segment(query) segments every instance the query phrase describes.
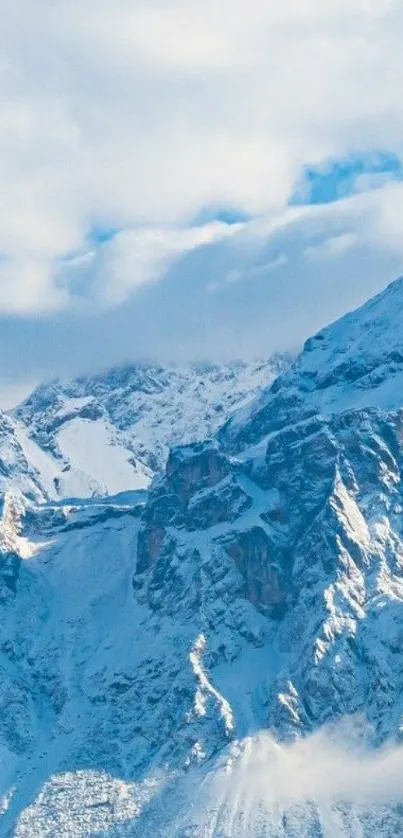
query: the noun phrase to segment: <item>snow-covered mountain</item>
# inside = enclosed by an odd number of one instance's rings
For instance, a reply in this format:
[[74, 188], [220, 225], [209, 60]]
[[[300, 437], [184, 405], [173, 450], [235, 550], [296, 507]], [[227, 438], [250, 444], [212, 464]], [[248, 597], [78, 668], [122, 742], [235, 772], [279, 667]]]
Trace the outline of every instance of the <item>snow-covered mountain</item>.
[[291, 356], [279, 353], [266, 361], [221, 365], [205, 364], [177, 367], [137, 364], [113, 369], [99, 375], [81, 377], [71, 381], [56, 381], [39, 386], [10, 416], [17, 424], [17, 432], [30, 446], [30, 455], [45, 493], [54, 498], [83, 497], [95, 495], [113, 495], [123, 491], [146, 488], [155, 472], [164, 467], [170, 446], [210, 436], [240, 404], [246, 403], [291, 363]]
[[[2, 613], [0, 632], [0, 833], [15, 838], [149, 836], [175, 838], [389, 838], [403, 834], [403, 493], [403, 352], [403, 283], [401, 279], [372, 301], [310, 339], [296, 362], [252, 402], [243, 405], [212, 438], [171, 447], [165, 470], [153, 479], [147, 498], [139, 502], [137, 493], [70, 503], [7, 495], [0, 530], [0, 593]], [[46, 443], [33, 431], [33, 414], [26, 424], [44, 451]]]
[[244, 447], [272, 430], [318, 412], [327, 416], [353, 410], [372, 407], [384, 410], [399, 410], [402, 406], [403, 380], [403, 279], [399, 279], [363, 306], [322, 330], [307, 341], [301, 354], [284, 375], [279, 375], [273, 386], [264, 389], [253, 403], [238, 411], [226, 431], [227, 441], [234, 440], [236, 448]]

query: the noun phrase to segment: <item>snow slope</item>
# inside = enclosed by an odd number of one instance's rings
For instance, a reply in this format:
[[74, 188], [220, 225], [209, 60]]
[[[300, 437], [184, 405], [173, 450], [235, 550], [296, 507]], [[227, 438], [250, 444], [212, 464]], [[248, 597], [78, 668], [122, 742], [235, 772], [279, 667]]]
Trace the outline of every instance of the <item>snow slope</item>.
[[113, 369], [101, 375], [84, 377], [71, 381], [58, 381], [38, 387], [27, 400], [11, 413], [25, 437], [25, 447], [31, 442], [37, 446], [33, 458], [49, 495], [63, 498], [113, 494], [131, 489], [148, 487], [154, 473], [164, 467], [170, 445], [212, 435], [236, 407], [252, 398], [260, 388], [270, 383], [290, 362], [290, 356], [278, 355], [265, 362], [237, 363], [226, 365], [198, 365], [182, 368], [140, 364]]
[[45, 452], [31, 439], [23, 425], [0, 411], [0, 498], [8, 491], [25, 496], [32, 500], [44, 500], [48, 497], [56, 497], [54, 479], [58, 471], [52, 457]]

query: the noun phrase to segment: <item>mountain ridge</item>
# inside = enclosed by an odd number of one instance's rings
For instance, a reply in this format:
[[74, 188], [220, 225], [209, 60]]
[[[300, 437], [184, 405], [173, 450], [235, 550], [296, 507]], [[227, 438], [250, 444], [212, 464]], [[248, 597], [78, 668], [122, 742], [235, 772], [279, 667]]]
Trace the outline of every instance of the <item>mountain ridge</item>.
[[[315, 413], [330, 415], [362, 407], [392, 410], [401, 408], [401, 392], [403, 385], [403, 277], [388, 284], [385, 290], [354, 311], [348, 313], [320, 331], [306, 341], [302, 351], [294, 363], [247, 406], [226, 423], [219, 435], [224, 443], [237, 449], [247, 444], [248, 425], [252, 441], [254, 435], [252, 424], [256, 424], [256, 433], [263, 435], [263, 429], [267, 425], [267, 433], [281, 427], [284, 421], [298, 421]], [[237, 426], [242, 430], [238, 440]], [[278, 412], [277, 421], [271, 417]]]
[[[209, 438], [174, 446], [144, 496], [128, 495], [70, 502], [32, 500], [3, 512], [4, 539], [0, 539], [0, 595], [4, 614], [0, 632], [0, 828], [14, 838], [83, 838], [90, 835], [171, 838], [390, 838], [403, 832], [400, 780], [403, 761], [403, 414], [400, 355], [390, 356], [400, 345], [400, 314], [403, 310], [403, 285], [401, 281], [351, 315], [322, 331], [323, 339], [309, 341], [292, 367]], [[359, 786], [359, 773], [380, 777], [390, 757], [389, 787]], [[315, 774], [327, 782], [304, 782], [316, 760]], [[346, 770], [347, 786], [336, 780]], [[288, 782], [281, 780], [283, 759]]]
[[146, 489], [155, 473], [163, 468], [171, 444], [211, 435], [238, 404], [251, 398], [262, 384], [269, 381], [291, 361], [288, 354], [278, 354], [267, 360], [250, 363], [235, 362], [231, 364], [196, 364], [186, 367], [170, 367], [152, 364], [134, 364], [117, 367], [100, 374], [83, 376], [69, 381], [56, 380], [40, 386], [20, 405], [10, 412], [10, 418], [17, 422], [21, 433], [43, 454], [46, 488], [51, 484], [51, 497], [80, 497], [112, 494], [137, 488]]

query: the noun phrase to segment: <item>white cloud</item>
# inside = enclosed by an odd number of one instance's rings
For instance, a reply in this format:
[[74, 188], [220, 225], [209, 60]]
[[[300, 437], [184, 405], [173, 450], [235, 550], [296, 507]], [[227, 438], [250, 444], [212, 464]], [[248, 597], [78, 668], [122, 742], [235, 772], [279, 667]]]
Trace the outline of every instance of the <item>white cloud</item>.
[[304, 835], [311, 834], [313, 809], [317, 811], [326, 835], [345, 835], [346, 823], [358, 830], [355, 834], [363, 834], [359, 822], [378, 809], [383, 806], [402, 802], [401, 780], [403, 765], [403, 746], [393, 743], [378, 749], [367, 747], [364, 740], [358, 736], [352, 722], [327, 730], [323, 729], [309, 736], [281, 746], [267, 733], [263, 732], [253, 739], [247, 739], [240, 743], [238, 758], [216, 775], [208, 803], [205, 796], [200, 799], [198, 813], [203, 819], [203, 812], [209, 805], [217, 811], [231, 812], [233, 825], [247, 821], [251, 835], [259, 823], [271, 824], [274, 829], [280, 821], [282, 812], [290, 813], [290, 828], [295, 821]]
[[[184, 229], [139, 228], [133, 231], [124, 231], [117, 234], [101, 248], [94, 252], [90, 264], [91, 279], [94, 299], [103, 306], [117, 305], [129, 297], [134, 289], [146, 283], [153, 282], [163, 279], [166, 272], [186, 254], [198, 248], [230, 238], [236, 233], [238, 226], [215, 222], [203, 226]], [[82, 266], [80, 262], [77, 270], [82, 271]]]
[[324, 241], [317, 245], [309, 246], [305, 249], [305, 256], [308, 258], [323, 258], [335, 256], [353, 247], [357, 243], [357, 235], [351, 232], [347, 232], [339, 235], [332, 236], [328, 238], [325, 237]]
[[[3, 0], [0, 39], [1, 70], [0, 83], [0, 253], [7, 257], [9, 273], [1, 275], [0, 309], [25, 312], [64, 304], [66, 299], [52, 288], [60, 259], [68, 252], [81, 251], [92, 226], [129, 230], [145, 225], [183, 224], [205, 206], [234, 206], [250, 214], [278, 211], [284, 206], [302, 164], [344, 154], [351, 149], [387, 148], [403, 154], [403, 114], [400, 97], [403, 75], [403, 58], [400, 48], [403, 7], [392, 0], [364, 0], [356, 5], [344, 0], [285, 0], [280, 4], [251, 0], [246, 8], [242, 0], [130, 0], [84, 0], [73, 7], [65, 0], [58, 2], [15, 0], [12, 5]], [[22, 274], [21, 265], [28, 266], [24, 284], [28, 301], [8, 283], [7, 276]]]
[[[275, 284], [280, 276], [284, 297], [288, 296], [296, 274], [304, 285], [307, 300], [316, 281], [315, 271], [320, 273], [323, 299], [334, 283], [331, 277], [342, 271], [355, 270], [355, 286], [364, 300], [372, 288], [366, 285], [364, 267], [367, 255], [373, 253], [379, 267], [378, 288], [390, 277], [388, 270], [400, 271], [403, 260], [403, 184], [389, 184], [380, 190], [350, 197], [332, 204], [288, 208], [258, 219], [232, 225], [216, 222], [197, 227], [179, 228], [141, 227], [120, 232], [98, 247], [64, 262], [56, 276], [59, 286], [60, 302], [64, 301], [69, 289], [76, 292], [76, 302], [82, 297], [103, 308], [118, 305], [130, 297], [134, 290], [147, 283], [161, 281], [168, 275], [172, 280], [188, 264], [187, 257], [191, 252], [197, 252], [198, 278], [208, 291], [217, 291], [225, 285], [233, 285], [247, 280], [251, 285], [251, 294], [258, 281]], [[342, 276], [340, 278], [340, 299], [345, 299]], [[192, 265], [188, 269], [188, 281], [192, 282]]]
[[0, 308], [10, 310], [12, 302], [30, 316], [20, 319], [0, 317], [0, 353], [4, 360], [0, 393], [14, 383], [98, 370], [133, 358], [185, 362], [191, 359], [207, 360], [264, 357], [277, 349], [297, 348], [309, 335], [370, 297], [403, 272], [403, 185], [393, 185], [326, 206], [294, 207], [239, 225], [216, 224], [187, 229], [152, 227], [123, 231], [96, 248], [83, 249], [62, 262], [56, 260], [54, 275], [46, 269], [46, 263], [39, 261], [37, 281], [43, 283], [42, 303], [54, 306], [40, 322], [35, 318], [41, 301], [28, 269], [7, 274], [9, 296], [5, 291], [4, 263], [0, 263]]

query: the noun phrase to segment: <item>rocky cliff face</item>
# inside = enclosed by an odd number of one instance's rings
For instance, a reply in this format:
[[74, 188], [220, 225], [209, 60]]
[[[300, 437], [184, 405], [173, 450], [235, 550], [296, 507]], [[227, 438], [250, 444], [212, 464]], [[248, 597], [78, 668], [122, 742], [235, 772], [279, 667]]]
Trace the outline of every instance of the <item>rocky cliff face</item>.
[[[175, 611], [180, 600], [199, 608], [200, 572], [203, 567], [205, 584], [216, 606], [220, 593], [214, 591], [215, 579], [228, 597], [266, 617], [278, 652], [285, 655], [279, 675], [279, 684], [288, 683], [290, 702], [284, 702], [284, 691], [273, 682], [266, 704], [267, 725], [280, 735], [306, 731], [329, 720], [363, 711], [372, 725], [375, 740], [399, 734], [403, 707], [400, 698], [401, 684], [394, 670], [401, 653], [398, 638], [403, 589], [402, 494], [401, 486], [403, 413], [387, 414], [372, 408], [325, 419], [319, 415], [270, 436], [258, 456], [249, 450], [243, 461], [233, 459], [213, 444], [174, 453], [176, 465], [152, 491], [142, 519], [135, 586], [147, 587], [147, 603]], [[180, 587], [189, 572], [188, 590]]]
[[3, 621], [0, 630], [0, 740], [2, 832], [20, 838], [44, 836], [168, 836], [172, 838], [336, 838], [390, 838], [403, 832], [401, 787], [403, 711], [403, 421], [400, 348], [403, 283], [399, 281], [370, 303], [309, 341], [294, 365], [250, 405], [235, 415], [213, 439], [171, 448], [165, 471], [153, 479], [146, 501], [136, 502], [136, 495], [67, 504], [30, 502], [4, 512]]
[[[185, 601], [191, 615], [202, 615], [205, 648], [212, 649], [208, 669], [223, 695], [227, 691], [220, 680], [222, 659], [244, 660], [250, 654], [242, 646], [265, 649], [265, 667], [251, 690], [242, 684], [231, 707], [234, 733], [264, 725], [278, 738], [288, 740], [342, 719], [361, 717], [369, 726], [372, 744], [400, 740], [402, 728], [403, 614], [402, 467], [403, 415], [399, 382], [403, 382], [403, 357], [399, 351], [402, 331], [403, 282], [399, 280], [375, 300], [309, 341], [298, 361], [249, 407], [239, 412], [219, 433], [217, 442], [175, 450], [164, 477], [152, 488], [140, 529], [134, 589], [151, 608], [178, 615]], [[229, 631], [231, 652], [224, 643], [216, 650], [215, 639]]]

